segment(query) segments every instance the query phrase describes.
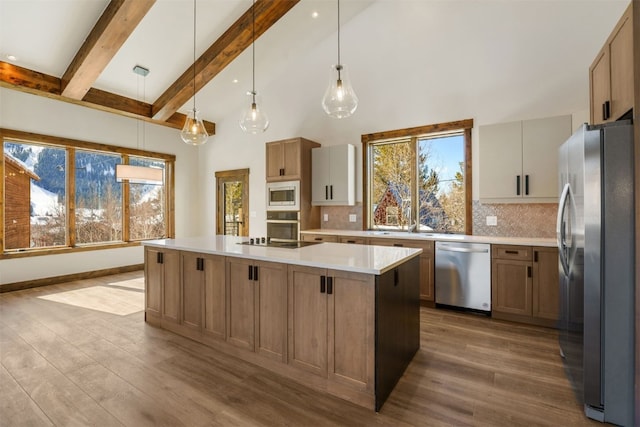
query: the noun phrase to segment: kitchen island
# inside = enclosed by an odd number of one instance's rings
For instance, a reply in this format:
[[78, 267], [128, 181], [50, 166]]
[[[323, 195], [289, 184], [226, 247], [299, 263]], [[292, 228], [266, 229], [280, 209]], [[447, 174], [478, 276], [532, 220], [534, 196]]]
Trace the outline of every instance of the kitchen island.
[[228, 353], [311, 387], [378, 411], [419, 348], [419, 249], [323, 243], [293, 248], [246, 244], [247, 238], [214, 236], [145, 241], [145, 321]]

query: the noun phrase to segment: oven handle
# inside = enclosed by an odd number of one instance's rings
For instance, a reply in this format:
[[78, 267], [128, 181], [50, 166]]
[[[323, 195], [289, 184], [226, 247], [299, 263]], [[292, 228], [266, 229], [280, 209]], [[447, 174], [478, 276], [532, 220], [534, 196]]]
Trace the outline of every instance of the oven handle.
[[301, 221], [297, 220], [268, 220], [265, 222], [269, 223], [284, 224], [297, 224]]

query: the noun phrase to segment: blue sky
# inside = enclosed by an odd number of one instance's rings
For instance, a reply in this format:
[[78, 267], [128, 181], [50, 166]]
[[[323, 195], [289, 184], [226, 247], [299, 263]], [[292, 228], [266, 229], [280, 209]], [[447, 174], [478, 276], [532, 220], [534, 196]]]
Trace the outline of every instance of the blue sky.
[[[435, 169], [441, 181], [453, 180], [457, 171], [459, 170], [459, 162], [464, 160], [464, 139], [463, 135], [446, 136], [445, 137], [421, 140], [420, 147], [421, 154], [429, 147], [430, 153], [427, 163], [430, 169]], [[446, 185], [441, 185], [442, 191]]]

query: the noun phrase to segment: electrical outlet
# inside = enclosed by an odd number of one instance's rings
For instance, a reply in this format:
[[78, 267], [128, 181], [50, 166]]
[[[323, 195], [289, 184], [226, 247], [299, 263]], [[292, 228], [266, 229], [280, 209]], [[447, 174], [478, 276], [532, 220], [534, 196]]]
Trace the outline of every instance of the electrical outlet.
[[489, 226], [497, 226], [497, 216], [487, 216], [486, 219], [486, 225]]
[[349, 214], [349, 222], [356, 222], [357, 220], [357, 215], [355, 214]]
[[323, 221], [326, 222], [330, 219], [329, 218], [328, 214], [323, 214]]

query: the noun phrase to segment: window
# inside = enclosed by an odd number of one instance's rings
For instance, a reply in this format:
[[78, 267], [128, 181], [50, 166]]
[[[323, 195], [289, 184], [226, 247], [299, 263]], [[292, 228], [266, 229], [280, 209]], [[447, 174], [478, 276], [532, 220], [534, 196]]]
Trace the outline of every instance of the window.
[[406, 230], [428, 232], [463, 233], [471, 234], [471, 136], [472, 120], [460, 121], [365, 135], [362, 138], [365, 162], [363, 170], [365, 220], [367, 229], [394, 230]]
[[26, 133], [0, 128], [3, 145], [3, 159], [0, 163], [3, 178], [0, 182], [0, 245], [3, 251], [0, 257], [28, 254], [44, 254], [62, 250], [69, 251], [128, 244], [133, 241], [152, 238], [171, 237], [174, 224], [166, 213], [172, 211], [173, 200], [168, 197], [173, 192], [165, 185], [136, 184], [115, 181], [116, 164], [156, 167], [164, 170], [165, 183], [171, 182], [166, 170], [173, 170], [174, 156], [112, 146]]

